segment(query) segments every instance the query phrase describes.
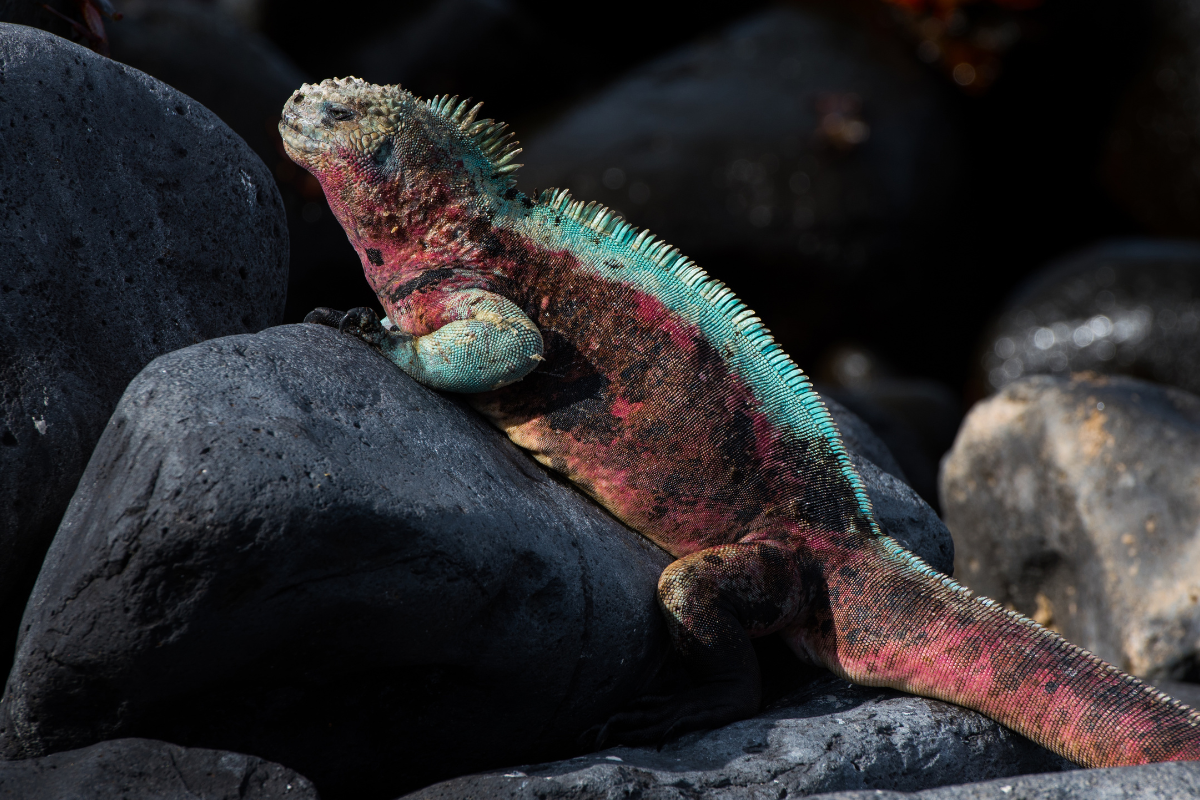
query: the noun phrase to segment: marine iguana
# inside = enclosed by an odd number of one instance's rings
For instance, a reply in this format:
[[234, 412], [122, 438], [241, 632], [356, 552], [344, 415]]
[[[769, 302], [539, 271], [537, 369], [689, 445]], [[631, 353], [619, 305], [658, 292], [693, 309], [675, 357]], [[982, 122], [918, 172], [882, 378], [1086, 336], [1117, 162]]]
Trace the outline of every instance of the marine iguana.
[[370, 309], [316, 310], [306, 320], [337, 326], [371, 344], [419, 382], [436, 389], [469, 394], [471, 404], [542, 463], [566, 476], [625, 523], [676, 557], [659, 579], [658, 599], [694, 684], [671, 697], [646, 698], [607, 722], [597, 742], [658, 743], [691, 730], [715, 727], [757, 713], [762, 690], [751, 637], [778, 632], [798, 657], [860, 684], [891, 687], [973, 708], [1081, 765], [1093, 767], [1200, 758], [1200, 714], [1030, 621], [940, 575], [880, 530], [864, 488], [826, 408], [804, 374], [731, 290], [646, 230], [640, 232], [605, 207], [572, 199], [565, 190], [546, 190], [533, 200], [515, 188], [517, 146], [503, 124], [477, 119], [480, 106], [446, 96], [423, 101], [403, 89], [346, 78], [303, 86], [286, 102], [279, 128], [289, 156], [318, 179], [387, 314], [388, 326]]

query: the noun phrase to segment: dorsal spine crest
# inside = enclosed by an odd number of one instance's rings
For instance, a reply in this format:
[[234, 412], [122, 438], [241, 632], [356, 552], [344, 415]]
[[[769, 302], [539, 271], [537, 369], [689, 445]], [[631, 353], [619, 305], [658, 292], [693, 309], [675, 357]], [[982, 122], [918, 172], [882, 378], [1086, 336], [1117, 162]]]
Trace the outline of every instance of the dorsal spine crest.
[[454, 124], [469, 137], [492, 168], [493, 178], [504, 178], [507, 185], [515, 185], [514, 173], [523, 165], [512, 161], [522, 150], [505, 123], [499, 123], [492, 119], [475, 120], [483, 104], [478, 103], [470, 107], [470, 98], [461, 100], [455, 96], [435, 96], [425, 101], [430, 111]]
[[[776, 342], [758, 316], [750, 309], [722, 282], [712, 278], [700, 267], [676, 248], [656, 238], [647, 228], [634, 235], [635, 228], [610, 209], [594, 201], [586, 203], [573, 199], [567, 189], [550, 188], [539, 193], [538, 203], [551, 211], [609, 238], [613, 245], [627, 247], [630, 253], [645, 258], [694, 291], [729, 320], [733, 328], [753, 346], [779, 378], [782, 384], [797, 397], [839, 462], [841, 471], [850, 485], [859, 509], [870, 522], [871, 530], [876, 535], [889, 540], [878, 527], [862, 480], [853, 466], [828, 409], [813, 389], [809, 379]], [[895, 553], [928, 574], [940, 575], [918, 558], [896, 544]]]

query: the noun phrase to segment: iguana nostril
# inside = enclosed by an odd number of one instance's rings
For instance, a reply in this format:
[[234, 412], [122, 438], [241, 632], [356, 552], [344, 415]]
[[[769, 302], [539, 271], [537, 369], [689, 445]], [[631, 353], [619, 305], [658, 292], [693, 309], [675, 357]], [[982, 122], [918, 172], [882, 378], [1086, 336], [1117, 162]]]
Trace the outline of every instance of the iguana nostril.
[[293, 98], [293, 103], [298, 105], [304, 101], [304, 95], [297, 93]]

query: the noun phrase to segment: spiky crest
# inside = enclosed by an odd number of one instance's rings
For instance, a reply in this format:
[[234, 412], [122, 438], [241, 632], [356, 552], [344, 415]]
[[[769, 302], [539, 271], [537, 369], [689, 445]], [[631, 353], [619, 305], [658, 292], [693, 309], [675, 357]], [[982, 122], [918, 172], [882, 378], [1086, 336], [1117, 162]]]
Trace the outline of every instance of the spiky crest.
[[[863, 482], [855, 470], [831, 416], [820, 396], [813, 389], [809, 378], [774, 339], [759, 317], [722, 282], [709, 276], [704, 270], [674, 247], [658, 239], [647, 228], [640, 232], [612, 210], [598, 203], [573, 200], [567, 189], [547, 189], [539, 195], [538, 202], [560, 215], [611, 239], [615, 245], [627, 247], [630, 253], [647, 259], [695, 291], [729, 321], [732, 325], [767, 362], [786, 388], [793, 393], [824, 435], [850, 484], [859, 507], [871, 521], [872, 530], [880, 535]], [[933, 569], [921, 563], [925, 571], [933, 573]]]
[[456, 96], [435, 96], [425, 102], [431, 111], [455, 124], [470, 137], [493, 167], [493, 176], [506, 177], [509, 185], [515, 185], [515, 172], [523, 165], [512, 161], [522, 150], [505, 123], [498, 123], [491, 119], [475, 120], [483, 104], [478, 103], [471, 107], [471, 98], [461, 100]]

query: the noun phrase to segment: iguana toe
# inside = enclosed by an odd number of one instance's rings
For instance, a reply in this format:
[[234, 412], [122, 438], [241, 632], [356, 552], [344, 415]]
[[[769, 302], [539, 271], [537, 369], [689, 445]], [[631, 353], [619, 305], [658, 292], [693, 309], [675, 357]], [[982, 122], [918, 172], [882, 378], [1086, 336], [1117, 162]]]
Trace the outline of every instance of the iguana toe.
[[347, 312], [338, 325], [339, 332], [351, 334], [369, 344], [379, 346], [387, 334], [375, 310], [365, 307], [357, 307]]
[[325, 307], [318, 307], [307, 314], [303, 320], [304, 323], [311, 324], [319, 324], [331, 327], [339, 327], [346, 313], [341, 311]]

